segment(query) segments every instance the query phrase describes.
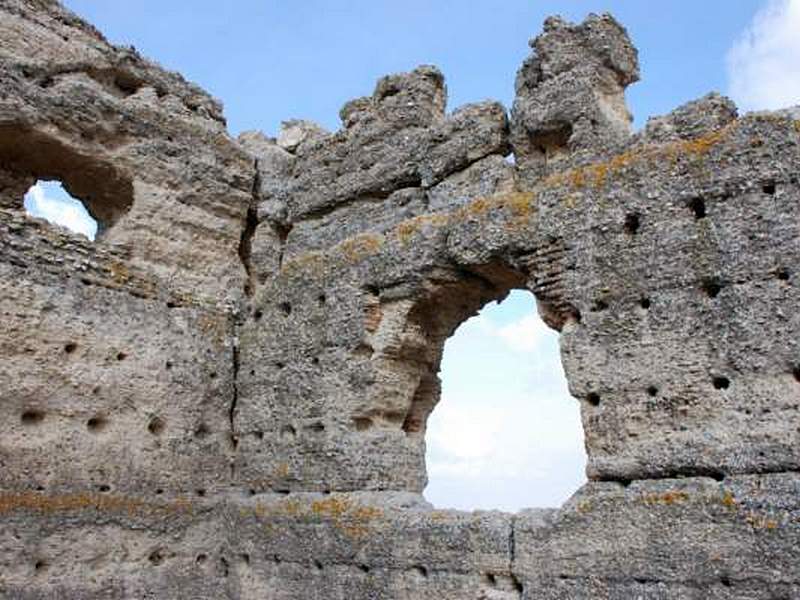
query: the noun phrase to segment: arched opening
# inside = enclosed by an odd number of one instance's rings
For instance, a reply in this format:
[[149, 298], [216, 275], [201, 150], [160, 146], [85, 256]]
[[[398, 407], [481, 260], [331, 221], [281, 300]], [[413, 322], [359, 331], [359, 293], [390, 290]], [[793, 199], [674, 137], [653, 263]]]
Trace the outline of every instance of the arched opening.
[[86, 236], [90, 240], [94, 241], [98, 227], [97, 221], [91, 216], [82, 202], [70, 195], [59, 181], [55, 180], [48, 181], [39, 180], [29, 189], [24, 198], [24, 206], [27, 213], [31, 216], [43, 219], [55, 225], [63, 227], [75, 233]]
[[[69, 225], [88, 224], [87, 218], [82, 216], [83, 210], [95, 223], [95, 237], [100, 238], [129, 211], [133, 203], [133, 185], [131, 176], [120, 165], [73, 146], [47, 132], [9, 124], [0, 125], [0, 161], [2, 168], [9, 176], [25, 182], [25, 186], [35, 184], [29, 189], [24, 202], [29, 213], [75, 230]], [[87, 228], [80, 231], [89, 237]], [[34, 194], [38, 194], [40, 202], [35, 201]], [[74, 202], [82, 205], [82, 211]]]
[[441, 399], [427, 420], [426, 453], [428, 483], [424, 496], [437, 507], [469, 510], [492, 509], [515, 511], [525, 507], [558, 507], [585, 482], [586, 457], [578, 402], [569, 394], [559, 355], [557, 332], [549, 328], [538, 315], [535, 297], [529, 291], [514, 290], [501, 302], [490, 302], [475, 316], [465, 321], [445, 343], [439, 375], [441, 379]]

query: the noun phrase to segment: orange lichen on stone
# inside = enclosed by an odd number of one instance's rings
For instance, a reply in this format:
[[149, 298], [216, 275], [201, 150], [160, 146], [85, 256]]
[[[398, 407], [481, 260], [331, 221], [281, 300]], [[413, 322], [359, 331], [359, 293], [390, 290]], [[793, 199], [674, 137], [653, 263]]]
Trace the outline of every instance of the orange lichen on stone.
[[367, 256], [376, 253], [382, 245], [383, 241], [383, 237], [375, 234], [361, 234], [343, 241], [339, 244], [340, 250], [349, 262], [358, 262]]
[[124, 263], [120, 262], [112, 262], [109, 268], [112, 277], [115, 282], [121, 285], [127, 282], [130, 278], [130, 274], [127, 267]]
[[342, 516], [349, 507], [349, 502], [343, 498], [337, 497], [332, 497], [322, 500], [312, 501], [311, 510], [315, 515], [334, 518], [338, 518]]
[[722, 504], [730, 508], [737, 506], [737, 502], [733, 494], [728, 489], [723, 493]]
[[686, 492], [680, 491], [670, 491], [656, 494], [648, 494], [644, 496], [643, 500], [645, 504], [652, 505], [656, 504], [667, 505], [673, 505], [682, 503], [688, 501], [689, 496]]
[[502, 196], [497, 199], [517, 218], [527, 218], [532, 212], [535, 199], [535, 194], [532, 192], [514, 192]]
[[16, 511], [32, 511], [48, 513], [92, 510], [101, 512], [126, 513], [130, 515], [141, 514], [150, 514], [168, 512], [191, 512], [191, 502], [181, 497], [170, 503], [155, 503], [147, 502], [134, 498], [88, 493], [57, 495], [48, 495], [31, 492], [24, 492], [12, 494], [0, 494], [0, 515]]
[[727, 133], [728, 127], [712, 132], [704, 136], [685, 141], [679, 143], [679, 147], [686, 153], [701, 156], [707, 154], [711, 148], [720, 143]]
[[745, 518], [746, 522], [755, 530], [764, 530], [771, 531], [777, 529], [779, 526], [778, 522], [773, 518], [753, 512], [750, 512]]
[[416, 217], [402, 222], [394, 228], [395, 233], [402, 245], [407, 245], [420, 228], [420, 217]]

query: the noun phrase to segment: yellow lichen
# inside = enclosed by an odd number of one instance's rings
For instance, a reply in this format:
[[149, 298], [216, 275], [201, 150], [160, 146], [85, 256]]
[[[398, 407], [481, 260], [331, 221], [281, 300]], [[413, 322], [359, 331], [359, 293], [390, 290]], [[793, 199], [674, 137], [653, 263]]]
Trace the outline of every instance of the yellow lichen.
[[395, 233], [402, 245], [407, 245], [411, 240], [411, 239], [419, 230], [420, 225], [419, 218], [414, 218], [400, 223], [395, 229]]
[[130, 278], [130, 274], [128, 269], [126, 265], [121, 262], [116, 261], [110, 264], [109, 269], [111, 273], [112, 278], [116, 283], [121, 285], [127, 282]]
[[345, 240], [339, 244], [341, 252], [349, 262], [358, 262], [364, 258], [377, 252], [381, 246], [382, 242], [382, 237], [375, 234], [361, 234]]
[[141, 514], [151, 514], [167, 512], [191, 512], [191, 504], [187, 499], [179, 498], [171, 503], [152, 503], [136, 498], [101, 494], [85, 493], [58, 495], [47, 495], [30, 492], [0, 494], [0, 514], [16, 511], [34, 511], [46, 513], [79, 511], [92, 510], [102, 512], [118, 513], [124, 512], [130, 515]]
[[728, 490], [723, 493], [722, 504], [727, 507], [732, 508], [736, 506], [737, 502], [733, 494]]
[[525, 218], [530, 215], [535, 196], [533, 192], [514, 192], [499, 198], [515, 217], [520, 218]]
[[597, 188], [605, 186], [608, 179], [609, 170], [609, 166], [602, 163], [591, 166], [591, 174], [593, 178], [593, 186]]
[[336, 519], [340, 518], [346, 512], [350, 505], [348, 501], [340, 497], [332, 497], [312, 502], [311, 509], [313, 513], [319, 516], [324, 516]]
[[679, 142], [679, 146], [685, 153], [694, 155], [697, 157], [707, 154], [711, 148], [718, 144], [724, 137], [727, 131], [727, 127], [702, 136], [685, 141]]
[[648, 494], [644, 496], [644, 503], [650, 505], [658, 504], [665, 505], [671, 505], [683, 503], [689, 499], [689, 495], [685, 492], [681, 491], [669, 491], [657, 494]]

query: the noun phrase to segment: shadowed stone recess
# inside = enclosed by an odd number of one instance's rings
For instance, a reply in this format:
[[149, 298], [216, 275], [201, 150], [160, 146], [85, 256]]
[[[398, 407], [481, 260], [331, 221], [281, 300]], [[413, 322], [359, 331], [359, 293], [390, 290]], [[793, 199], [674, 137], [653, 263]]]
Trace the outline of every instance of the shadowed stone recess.
[[[2, 0], [0, 4], [0, 515], [0, 596], [10, 598], [377, 599], [779, 599], [800, 597], [800, 318], [798, 314], [800, 109], [739, 116], [731, 100], [713, 93], [649, 121], [644, 131], [632, 135], [623, 90], [639, 78], [638, 56], [624, 28], [609, 15], [590, 15], [581, 25], [550, 17], [518, 72], [513, 110], [491, 100], [447, 111], [445, 77], [431, 65], [382, 78], [372, 94], [345, 104], [335, 133], [304, 120], [286, 120], [276, 140], [254, 131], [230, 138], [219, 101], [128, 48], [113, 46], [90, 25], [50, 0]], [[545, 323], [560, 332], [562, 364], [584, 422], [589, 482], [560, 509], [468, 513], [436, 510], [423, 499], [426, 420], [440, 399], [438, 372], [445, 340], [482, 306], [516, 289], [531, 290]], [[37, 179], [59, 179], [100, 223], [96, 243], [26, 215], [22, 197]]]

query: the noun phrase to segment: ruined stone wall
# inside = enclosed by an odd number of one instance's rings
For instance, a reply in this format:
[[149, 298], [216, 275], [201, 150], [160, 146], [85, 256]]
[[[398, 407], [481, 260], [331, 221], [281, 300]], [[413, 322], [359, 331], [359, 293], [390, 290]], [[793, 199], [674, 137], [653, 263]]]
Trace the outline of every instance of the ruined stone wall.
[[[444, 76], [429, 66], [379, 80], [372, 96], [351, 101], [341, 111], [343, 127], [333, 134], [304, 121], [288, 121], [277, 140], [252, 132], [231, 140], [215, 99], [128, 49], [111, 46], [98, 32], [52, 1], [3, 0], [0, 4], [0, 308], [0, 596], [10, 598], [406, 598], [411, 599], [800, 598], [800, 361], [797, 281], [800, 113], [789, 111], [738, 117], [730, 100], [711, 94], [631, 133], [623, 89], [639, 77], [637, 56], [623, 28], [607, 15], [576, 25], [550, 18], [517, 76], [517, 95], [510, 118], [501, 104], [486, 101], [447, 112]], [[546, 322], [561, 332], [562, 359], [572, 394], [581, 404], [591, 480], [561, 509], [471, 513], [435, 510], [423, 500], [425, 424], [439, 397], [438, 368], [444, 340], [477, 309], [515, 289], [531, 289]], [[96, 244], [25, 215], [21, 197], [37, 179], [60, 178], [101, 223]]]

